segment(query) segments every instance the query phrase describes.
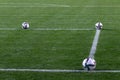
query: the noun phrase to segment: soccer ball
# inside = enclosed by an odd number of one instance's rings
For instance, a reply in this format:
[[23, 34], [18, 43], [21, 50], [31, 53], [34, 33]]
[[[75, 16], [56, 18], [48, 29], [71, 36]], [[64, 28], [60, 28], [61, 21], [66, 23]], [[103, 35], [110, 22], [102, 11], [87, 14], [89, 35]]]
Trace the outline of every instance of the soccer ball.
[[84, 69], [89, 71], [90, 70], [94, 70], [96, 67], [96, 61], [92, 58], [85, 58], [82, 63]]
[[104, 25], [100, 22], [98, 22], [95, 24], [95, 28], [98, 30], [101, 30], [103, 26]]
[[29, 23], [27, 22], [23, 22], [22, 25], [23, 30], [24, 29], [28, 29], [29, 27]]

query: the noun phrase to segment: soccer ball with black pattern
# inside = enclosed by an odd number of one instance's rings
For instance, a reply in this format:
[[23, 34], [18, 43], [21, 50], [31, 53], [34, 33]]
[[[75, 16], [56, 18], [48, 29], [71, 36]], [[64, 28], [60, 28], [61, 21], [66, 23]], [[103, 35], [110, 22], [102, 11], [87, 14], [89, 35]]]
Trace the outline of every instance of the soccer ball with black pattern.
[[96, 61], [92, 58], [85, 58], [82, 63], [84, 69], [90, 71], [90, 70], [94, 70], [96, 67]]
[[101, 30], [103, 26], [104, 25], [100, 22], [98, 22], [95, 24], [95, 28], [98, 30]]
[[29, 27], [29, 23], [27, 22], [23, 22], [22, 25], [23, 30], [24, 29], [28, 29]]

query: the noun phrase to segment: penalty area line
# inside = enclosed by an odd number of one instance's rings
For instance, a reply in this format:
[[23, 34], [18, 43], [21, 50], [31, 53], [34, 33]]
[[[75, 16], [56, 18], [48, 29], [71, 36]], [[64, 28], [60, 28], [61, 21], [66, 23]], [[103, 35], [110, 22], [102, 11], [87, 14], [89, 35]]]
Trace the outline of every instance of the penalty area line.
[[73, 73], [87, 72], [98, 73], [106, 73], [104, 72], [109, 73], [119, 73], [120, 71], [120, 70], [97, 70], [91, 71], [79, 70], [75, 70], [61, 69], [0, 69], [0, 71], [9, 72], [59, 72], [60, 74], [60, 72]]
[[93, 29], [89, 29], [85, 28], [87, 29], [84, 29], [80, 28], [82, 29], [78, 28], [36, 28], [31, 30], [62, 30], [60, 31], [65, 30], [71, 30], [73, 31], [76, 30], [74, 31], [79, 30], [95, 30]]
[[[56, 31], [60, 31], [67, 30], [65, 31], [69, 30], [67, 31], [71, 30], [73, 31], [76, 30], [74, 31], [81, 30], [95, 30], [93, 29], [89, 29], [85, 28], [87, 29], [77, 28], [64, 28], [66, 29], [62, 28], [32, 28], [30, 29], [31, 28], [25, 30], [40, 30], [46, 31], [44, 30], [49, 31], [53, 31], [51, 30]], [[22, 29], [18, 28], [0, 28], [0, 30], [14, 30], [12, 31], [17, 30], [23, 30], [25, 29], [20, 28]]]
[[89, 55], [89, 57], [94, 58], [95, 52], [96, 54], [97, 45], [100, 34], [101, 30], [96, 30], [96, 34], [95, 34], [94, 38], [91, 49]]

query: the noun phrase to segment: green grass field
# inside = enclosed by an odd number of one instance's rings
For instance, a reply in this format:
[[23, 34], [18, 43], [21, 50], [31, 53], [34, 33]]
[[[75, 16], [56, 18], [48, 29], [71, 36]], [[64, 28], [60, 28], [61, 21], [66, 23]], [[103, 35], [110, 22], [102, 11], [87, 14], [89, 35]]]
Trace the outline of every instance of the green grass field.
[[[82, 69], [82, 62], [84, 58], [86, 58], [89, 54], [92, 43], [95, 33], [95, 29], [94, 24], [100, 20], [104, 25], [100, 35], [99, 41], [97, 46], [97, 50], [95, 55], [95, 59], [97, 62], [96, 70], [120, 70], [120, 48], [119, 50], [120, 44], [119, 38], [120, 30], [120, 1], [118, 0], [11, 0], [0, 0], [0, 68], [3, 69], [15, 68], [18, 69], [70, 69], [77, 70]], [[0, 71], [0, 80], [120, 80], [120, 73], [86, 73], [88, 72], [80, 73], [60, 73], [38, 72], [12, 72]], [[23, 30], [21, 27], [21, 23], [25, 21], [30, 22], [30, 28], [27, 30]], [[84, 30], [89, 28], [91, 30]], [[56, 30], [60, 28], [62, 30]], [[78, 30], [82, 28], [83, 30]]]

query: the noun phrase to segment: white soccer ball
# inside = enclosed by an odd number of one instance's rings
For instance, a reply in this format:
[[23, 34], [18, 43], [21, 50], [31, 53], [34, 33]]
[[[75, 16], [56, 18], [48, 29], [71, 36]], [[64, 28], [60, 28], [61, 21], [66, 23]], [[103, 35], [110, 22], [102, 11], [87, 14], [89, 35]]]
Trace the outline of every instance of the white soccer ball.
[[28, 29], [29, 27], [29, 23], [27, 22], [23, 22], [22, 25], [23, 30], [24, 29]]
[[92, 58], [85, 58], [82, 63], [84, 69], [89, 71], [90, 70], [94, 70], [96, 67], [96, 61]]
[[95, 28], [99, 30], [102, 29], [103, 25], [101, 22], [97, 22], [95, 25]]

